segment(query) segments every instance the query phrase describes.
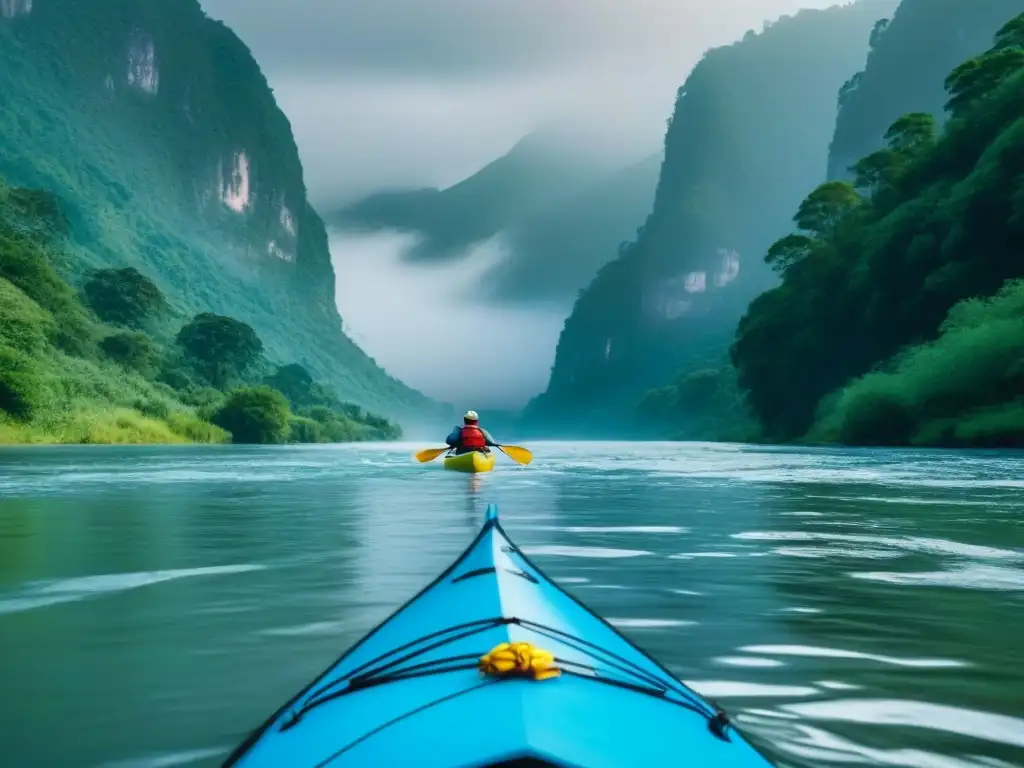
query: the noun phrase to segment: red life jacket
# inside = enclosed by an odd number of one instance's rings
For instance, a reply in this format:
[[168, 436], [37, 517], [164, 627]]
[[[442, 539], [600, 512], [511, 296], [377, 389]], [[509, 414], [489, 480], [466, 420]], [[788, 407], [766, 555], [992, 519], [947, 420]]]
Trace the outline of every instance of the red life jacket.
[[461, 448], [476, 450], [486, 448], [486, 439], [482, 430], [476, 424], [466, 424], [461, 427], [459, 442]]

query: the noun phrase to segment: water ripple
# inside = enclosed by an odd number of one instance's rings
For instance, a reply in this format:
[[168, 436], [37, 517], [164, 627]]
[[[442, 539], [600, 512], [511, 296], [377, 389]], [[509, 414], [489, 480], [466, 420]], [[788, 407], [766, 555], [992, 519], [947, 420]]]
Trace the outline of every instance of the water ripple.
[[58, 604], [83, 600], [183, 578], [235, 574], [263, 569], [267, 566], [250, 564], [232, 565], [86, 576], [26, 584], [17, 596], [0, 599], [0, 615], [19, 612]]
[[955, 668], [969, 666], [966, 662], [946, 659], [907, 659], [840, 649], [794, 645], [752, 645], [739, 648], [740, 652], [768, 655], [782, 655], [827, 658], [868, 660], [896, 666], [931, 669], [946, 668]]
[[876, 725], [898, 725], [933, 730], [1024, 748], [1024, 719], [925, 702], [887, 699], [835, 699], [828, 701], [783, 705], [783, 709], [813, 720], [840, 721]]

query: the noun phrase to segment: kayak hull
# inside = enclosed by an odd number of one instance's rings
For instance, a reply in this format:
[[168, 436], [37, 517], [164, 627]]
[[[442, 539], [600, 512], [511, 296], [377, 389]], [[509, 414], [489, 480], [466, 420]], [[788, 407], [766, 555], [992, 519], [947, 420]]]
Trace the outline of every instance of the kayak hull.
[[479, 451], [472, 451], [459, 455], [447, 456], [444, 460], [444, 468], [447, 470], [471, 473], [480, 473], [492, 471], [495, 465], [495, 455], [491, 453], [486, 453]]
[[[263, 768], [286, 765], [297, 768], [402, 765], [448, 768], [482, 767], [523, 759], [565, 768], [691, 765], [706, 768], [772, 768], [718, 708], [678, 681], [670, 673], [544, 575], [503, 532], [492, 505], [483, 528], [465, 552], [430, 585], [360, 641], [273, 716], [226, 759], [224, 767]], [[485, 675], [476, 668], [476, 660], [502, 642], [525, 642], [552, 653], [563, 674], [547, 680]]]

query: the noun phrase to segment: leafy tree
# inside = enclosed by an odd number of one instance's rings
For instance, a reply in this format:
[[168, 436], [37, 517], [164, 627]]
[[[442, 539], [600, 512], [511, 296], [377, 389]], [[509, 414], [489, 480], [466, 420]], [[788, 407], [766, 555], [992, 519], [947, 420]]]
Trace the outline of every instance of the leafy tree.
[[881, 190], [894, 184], [902, 165], [897, 155], [891, 149], [882, 149], [868, 155], [857, 162], [850, 169], [855, 175], [854, 186], [859, 191], [864, 191], [869, 197], [873, 197]]
[[126, 267], [119, 269], [106, 268], [96, 271], [86, 283], [83, 289], [89, 305], [100, 319], [110, 323], [138, 328], [146, 321], [156, 316], [166, 308], [166, 300], [156, 284], [133, 267]]
[[823, 184], [816, 189], [802, 202], [794, 219], [799, 229], [808, 232], [821, 239], [832, 240], [836, 237], [839, 227], [845, 219], [862, 205], [863, 200], [852, 184], [842, 181], [831, 181]]
[[937, 138], [938, 128], [934, 117], [927, 113], [910, 113], [897, 119], [887, 130], [884, 136], [889, 147], [869, 154], [850, 167], [856, 177], [853, 186], [858, 190], [863, 190], [877, 205], [889, 202], [882, 194], [898, 188], [902, 178], [911, 164], [921, 158], [923, 153], [934, 146]]
[[314, 406], [303, 410], [302, 415], [316, 421], [322, 425], [325, 425], [336, 419], [338, 414], [330, 408], [325, 406]]
[[157, 380], [179, 393], [187, 393], [197, 385], [192, 377], [193, 371], [179, 360], [172, 358], [163, 361], [157, 376]]
[[146, 376], [151, 376], [154, 371], [159, 352], [153, 340], [145, 333], [134, 331], [120, 331], [107, 336], [100, 343], [100, 348], [108, 358], [131, 370], [138, 372]]
[[917, 112], [907, 114], [899, 118], [889, 127], [884, 136], [890, 149], [895, 152], [904, 153], [916, 153], [922, 148], [933, 145], [937, 136], [937, 124], [934, 116], [928, 113]]
[[950, 74], [945, 83], [950, 96], [946, 106], [953, 115], [959, 116], [974, 102], [987, 94], [1009, 77], [1024, 68], [1024, 49], [1015, 46], [999, 48], [963, 63]]
[[279, 367], [275, 373], [265, 379], [267, 385], [283, 393], [295, 407], [301, 407], [310, 404], [313, 398], [314, 384], [313, 378], [303, 366], [294, 363]]
[[216, 386], [224, 386], [231, 377], [240, 375], [257, 360], [263, 349], [263, 345], [256, 333], [250, 326], [233, 318], [212, 313], [203, 313], [196, 316], [178, 332], [177, 341], [189, 358], [194, 361], [202, 373]]
[[994, 49], [999, 50], [1010, 48], [1024, 48], [1024, 14], [1015, 17], [1005, 24], [996, 34]]
[[324, 442], [323, 430], [321, 424], [315, 420], [309, 418], [298, 416], [293, 416], [289, 421], [289, 431], [288, 442], [299, 443], [317, 443]]
[[225, 401], [212, 415], [211, 422], [232, 434], [232, 442], [247, 444], [276, 444], [284, 442], [289, 430], [290, 413], [287, 401], [283, 394], [266, 386], [260, 386], [239, 388], [231, 392]]
[[778, 240], [770, 248], [764, 260], [776, 271], [783, 273], [793, 265], [807, 257], [812, 250], [815, 242], [812, 238], [798, 234], [792, 234]]

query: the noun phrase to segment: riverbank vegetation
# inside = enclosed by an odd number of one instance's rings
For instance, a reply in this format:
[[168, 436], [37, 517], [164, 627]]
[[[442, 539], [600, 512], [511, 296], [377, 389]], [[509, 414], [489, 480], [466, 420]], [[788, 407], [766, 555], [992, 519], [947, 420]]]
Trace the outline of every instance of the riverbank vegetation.
[[735, 368], [725, 358], [711, 361], [707, 366], [686, 372], [668, 385], [649, 391], [637, 406], [637, 419], [641, 425], [656, 425], [661, 428], [658, 437], [702, 441], [750, 442], [758, 439], [759, 425], [750, 415], [738, 386]]
[[941, 131], [932, 115], [912, 112], [894, 122], [886, 135], [888, 146], [856, 162], [854, 182], [828, 182], [809, 195], [794, 218], [799, 232], [780, 239], [765, 258], [782, 276], [782, 285], [757, 297], [740, 323], [732, 351], [740, 388], [766, 439], [881, 445], [993, 446], [1024, 445], [1024, 262], [1021, 258], [1024, 229], [1024, 23], [1023, 14], [1003, 26], [990, 50], [959, 65], [946, 80], [948, 121]]
[[151, 443], [222, 442], [279, 443], [395, 439], [401, 431], [388, 421], [342, 401], [331, 387], [317, 381], [297, 362], [279, 366], [266, 358], [262, 341], [250, 326], [233, 318], [207, 312], [189, 318], [172, 306], [153, 281], [133, 267], [99, 269], [89, 274], [78, 291], [56, 269], [75, 260], [66, 220], [55, 197], [43, 191], [12, 188], [0, 182], [0, 443]]

